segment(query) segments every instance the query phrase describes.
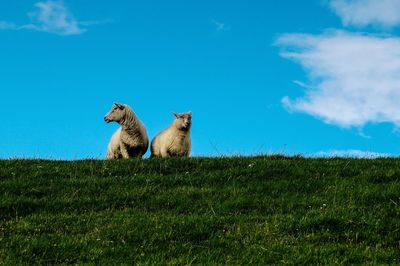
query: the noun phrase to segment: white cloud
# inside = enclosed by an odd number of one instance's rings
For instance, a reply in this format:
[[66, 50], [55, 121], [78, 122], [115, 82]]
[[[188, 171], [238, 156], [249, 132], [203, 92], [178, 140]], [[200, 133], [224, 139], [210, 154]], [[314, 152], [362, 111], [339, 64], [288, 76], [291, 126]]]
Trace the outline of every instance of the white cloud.
[[36, 11], [29, 13], [29, 15], [33, 22], [33, 24], [26, 25], [23, 27], [34, 30], [47, 32], [62, 35], [74, 35], [84, 33], [85, 29], [80, 28], [78, 22], [64, 5], [62, 1], [50, 1], [36, 3], [35, 6], [37, 9]]
[[216, 30], [216, 31], [220, 32], [218, 31], [226, 31], [230, 29], [225, 23], [215, 20], [213, 20], [211, 21], [214, 26], [215, 26]]
[[282, 102], [287, 109], [291, 111], [308, 113], [321, 119], [327, 123], [334, 124], [344, 127], [361, 127], [368, 123], [390, 122], [400, 128], [400, 38], [376, 36], [339, 31], [334, 31], [316, 36], [308, 34], [284, 34], [277, 40], [277, 44], [283, 48], [281, 56], [295, 61], [303, 66], [310, 80], [302, 88], [305, 92], [304, 96], [293, 100], [288, 97], [284, 97]]
[[65, 36], [82, 34], [87, 30], [81, 27], [111, 22], [108, 20], [103, 22], [95, 21], [77, 21], [72, 14], [64, 4], [62, 0], [50, 0], [38, 2], [34, 5], [36, 10], [27, 14], [31, 20], [31, 23], [22, 25], [17, 25], [11, 22], [4, 21], [0, 21], [0, 29], [7, 30], [30, 30], [50, 33]]
[[352, 25], [362, 27], [370, 25], [377, 25], [387, 27], [391, 27], [400, 24], [400, 0], [331, 0], [330, 5], [332, 9], [336, 14], [340, 16], [342, 21], [344, 25]]
[[329, 151], [324, 151], [318, 152], [310, 157], [340, 157], [361, 158], [368, 158], [372, 159], [374, 158], [391, 157], [392, 155], [384, 153], [379, 153], [370, 151], [354, 150], [333, 150]]

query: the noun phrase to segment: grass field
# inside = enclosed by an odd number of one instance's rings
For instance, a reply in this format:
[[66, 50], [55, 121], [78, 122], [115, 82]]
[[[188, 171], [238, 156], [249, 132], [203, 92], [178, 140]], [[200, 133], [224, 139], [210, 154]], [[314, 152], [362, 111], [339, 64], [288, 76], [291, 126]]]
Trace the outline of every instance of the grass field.
[[273, 263], [304, 264], [400, 264], [400, 159], [308, 159], [297, 157], [269, 157], [172, 159], [164, 160], [78, 161], [0, 160], [0, 264], [56, 263], [123, 264], [268, 264]]

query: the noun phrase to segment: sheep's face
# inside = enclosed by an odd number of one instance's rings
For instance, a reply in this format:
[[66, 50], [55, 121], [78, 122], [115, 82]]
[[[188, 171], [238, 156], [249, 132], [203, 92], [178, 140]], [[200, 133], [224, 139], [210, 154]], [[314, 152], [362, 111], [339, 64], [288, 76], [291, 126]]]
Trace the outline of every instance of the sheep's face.
[[118, 123], [124, 118], [125, 114], [125, 105], [116, 103], [114, 103], [109, 113], [108, 112], [104, 118], [105, 122], [107, 122], [108, 123], [113, 121]]
[[175, 117], [174, 124], [178, 129], [185, 130], [190, 130], [192, 122], [192, 113], [190, 112], [186, 112], [188, 113], [173, 113], [173, 114]]

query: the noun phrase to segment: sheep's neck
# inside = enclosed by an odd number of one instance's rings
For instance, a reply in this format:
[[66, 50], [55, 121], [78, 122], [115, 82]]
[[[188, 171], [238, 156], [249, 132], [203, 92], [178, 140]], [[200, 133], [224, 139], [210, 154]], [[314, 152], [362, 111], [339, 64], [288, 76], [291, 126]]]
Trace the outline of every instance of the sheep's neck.
[[184, 138], [190, 135], [190, 128], [188, 129], [183, 129], [175, 127], [177, 137]]
[[136, 116], [132, 113], [131, 112], [127, 112], [126, 116], [125, 114], [125, 119], [121, 120], [120, 123], [121, 126], [124, 131], [131, 132], [137, 131], [137, 120]]

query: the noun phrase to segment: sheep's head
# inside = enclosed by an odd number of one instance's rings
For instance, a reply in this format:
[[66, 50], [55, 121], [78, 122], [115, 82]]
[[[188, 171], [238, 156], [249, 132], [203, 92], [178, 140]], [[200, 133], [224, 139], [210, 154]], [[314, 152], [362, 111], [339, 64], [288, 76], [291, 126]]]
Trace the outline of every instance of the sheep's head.
[[108, 123], [113, 121], [119, 123], [125, 116], [126, 110], [126, 105], [122, 104], [114, 103], [111, 110], [108, 112], [104, 118], [104, 121]]
[[188, 131], [186, 130], [190, 130], [192, 123], [192, 112], [182, 113], [176, 113], [175, 112], [171, 113], [175, 116], [175, 119], [173, 123], [178, 129]]

